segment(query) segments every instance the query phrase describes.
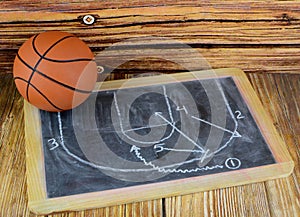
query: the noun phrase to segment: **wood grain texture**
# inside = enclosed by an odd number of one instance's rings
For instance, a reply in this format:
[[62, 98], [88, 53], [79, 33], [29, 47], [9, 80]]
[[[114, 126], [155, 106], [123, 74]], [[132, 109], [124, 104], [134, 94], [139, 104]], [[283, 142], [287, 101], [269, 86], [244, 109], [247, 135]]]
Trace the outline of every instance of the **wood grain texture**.
[[11, 75], [1, 76], [0, 89], [1, 94], [0, 101], [0, 178], [1, 182], [0, 187], [0, 216], [28, 216], [29, 212], [27, 208], [27, 186], [25, 178], [25, 148], [23, 116], [23, 101], [16, 90]]
[[[196, 48], [196, 50], [209, 64], [213, 68], [238, 67], [247, 73], [286, 73], [295, 74], [300, 72], [300, 48], [273, 48], [251, 47], [249, 48]], [[116, 78], [124, 78], [124, 75], [137, 75], [156, 72], [161, 73], [171, 73], [184, 71], [183, 67], [177, 64], [162, 59], [152, 58], [148, 56], [142, 59], [132, 60], [114, 69], [113, 73]], [[12, 73], [12, 60], [15, 56], [15, 51], [6, 51], [2, 53], [0, 51], [0, 74], [7, 74]], [[197, 70], [208, 69], [206, 68], [201, 68], [198, 63], [194, 63], [197, 56], [188, 55], [187, 53], [185, 54], [186, 60], [192, 70]], [[175, 60], [180, 60], [180, 55], [183, 56], [183, 51], [179, 51], [175, 49], [169, 48], [166, 50]], [[100, 62], [106, 61], [104, 67], [108, 70], [112, 70], [111, 65], [112, 57], [108, 55]], [[96, 58], [103, 53], [100, 51], [94, 51]], [[158, 49], [156, 54], [161, 52]], [[120, 59], [125, 58], [120, 56], [118, 57]], [[115, 55], [113, 59], [117, 58]]]
[[[119, 204], [129, 203], [148, 200], [181, 194], [185, 194], [213, 189], [218, 189], [233, 186], [241, 185], [283, 177], [290, 175], [294, 167], [290, 157], [287, 152], [285, 145], [275, 130], [271, 120], [265, 112], [258, 98], [252, 88], [244, 72], [239, 69], [230, 68], [232, 69], [221, 69], [182, 73], [174, 73], [171, 75], [164, 75], [147, 77], [142, 77], [129, 80], [118, 80], [102, 83], [99, 90], [104, 92], [108, 90], [136, 87], [143, 87], [149, 85], [159, 85], [171, 83], [175, 81], [179, 82], [200, 80], [212, 78], [219, 78], [231, 76], [235, 84], [243, 98], [244, 102], [248, 107], [254, 119], [271, 151], [276, 162], [275, 164], [267, 165], [240, 170], [193, 177], [185, 176], [185, 179], [169, 180], [165, 182], [156, 182], [149, 185], [142, 183], [136, 186], [107, 190], [109, 191], [99, 191], [83, 194], [68, 195], [62, 198], [58, 197], [47, 198], [44, 158], [41, 130], [41, 123], [44, 120], [40, 118], [38, 109], [26, 102], [24, 104], [25, 130], [27, 182], [28, 190], [28, 205], [31, 211], [38, 214], [49, 214], [55, 212], [63, 212], [66, 210], [82, 210]], [[152, 210], [149, 204], [147, 213]], [[140, 209], [141, 215], [143, 215], [144, 209]], [[47, 185], [52, 184], [47, 181]]]
[[[300, 4], [296, 1], [273, 1], [269, 2], [251, 1], [227, 1], [223, 2], [215, 1], [166, 1], [165, 2], [149, 0], [145, 1], [116, 1], [112, 2], [106, 1], [91, 1], [87, 2], [77, 1], [64, 1], [51, 3], [45, 3], [38, 1], [0, 1], [0, 74], [11, 73], [13, 60], [19, 47], [32, 35], [49, 30], [59, 30], [73, 33], [87, 43], [96, 54], [100, 51], [118, 42], [131, 38], [147, 36], [161, 36], [174, 39], [198, 49], [201, 54], [207, 59], [213, 68], [228, 67], [236, 66], [243, 60], [240, 67], [247, 72], [265, 71], [273, 68], [269, 72], [283, 73], [281, 72], [299, 73], [300, 29]], [[83, 25], [81, 17], [86, 14], [94, 14], [98, 21], [92, 26]], [[156, 61], [157, 67], [164, 66], [163, 70], [174, 70], [174, 65], [165, 64], [161, 61]], [[280, 54], [275, 58], [269, 51], [273, 51]], [[146, 70], [145, 66], [138, 64], [138, 69]], [[259, 53], [257, 56], [253, 55], [256, 48]], [[279, 65], [283, 71], [278, 70]], [[233, 57], [228, 60], [228, 56]]]
[[268, 206], [267, 201], [267, 197], [266, 193], [264, 189], [264, 185], [259, 183], [240, 187], [236, 187], [216, 190], [200, 193], [169, 198], [166, 199], [166, 207], [169, 212], [166, 216], [170, 217], [191, 216], [220, 216], [224, 217], [255, 216], [270, 216], [269, 210], [265, 208]]
[[[299, 166], [300, 158], [300, 137], [299, 116], [300, 100], [295, 97], [300, 94], [300, 80], [299, 76], [286, 75], [278, 76], [272, 76], [268, 75], [267, 79], [261, 80], [260, 75], [254, 76], [251, 75], [250, 78], [254, 87], [257, 91], [265, 107], [271, 115], [277, 129], [287, 146], [295, 164]], [[299, 184], [300, 176], [300, 170], [295, 167], [294, 173], [290, 177], [280, 180], [270, 181], [265, 184], [268, 196], [270, 209], [272, 216], [295, 216], [299, 215], [300, 209], [300, 203], [299, 198], [300, 188]]]
[[[288, 75], [250, 74], [249, 78], [253, 85], [268, 113], [270, 113], [277, 129], [286, 143], [296, 165], [294, 172], [290, 177], [268, 182], [216, 190], [157, 200], [152, 201], [78, 212], [68, 212], [51, 215], [51, 217], [92, 216], [139, 216], [142, 212], [144, 216], [181, 216], [184, 214], [191, 216], [296, 216], [300, 213], [299, 198], [299, 157], [300, 153], [299, 148], [299, 116], [292, 114], [298, 114], [300, 106], [299, 100], [293, 100], [299, 96], [299, 92], [300, 88], [299, 83], [300, 75]], [[1, 187], [1, 216], [29, 216], [27, 205], [27, 191], [25, 179], [24, 125], [23, 120], [22, 109], [23, 103], [13, 84], [11, 75], [1, 75], [0, 87], [5, 95], [1, 95], [1, 135], [0, 148], [1, 164], [0, 179], [3, 180]]]
[[[141, 209], [145, 216], [208, 216], [212, 217], [219, 216], [278, 216], [297, 217], [300, 212], [299, 192], [300, 168], [300, 137], [300, 114], [300, 75], [286, 74], [279, 75], [267, 73], [300, 73], [300, 51], [299, 34], [300, 5], [297, 0], [287, 1], [258, 1], [254, 0], [228, 1], [175, 1], [171, 0], [115, 1], [66, 1], [18, 1], [0, 1], [0, 169], [0, 216], [30, 216], [27, 206], [27, 190], [25, 178], [25, 159], [23, 110], [23, 102], [16, 90], [11, 76], [13, 59], [18, 49], [24, 41], [34, 34], [47, 30], [57, 30], [66, 31], [76, 34], [90, 46], [96, 55], [109, 46], [124, 39], [152, 34], [158, 36], [168, 36], [183, 42], [198, 50], [209, 62], [213, 68], [228, 67], [238, 67], [249, 73], [248, 77], [267, 111], [271, 115], [277, 129], [286, 144], [295, 163], [294, 173], [287, 178], [261, 183], [157, 200], [146, 203], [139, 203], [79, 212], [68, 212], [51, 215], [51, 217], [116, 216], [139, 216]], [[132, 77], [142, 72], [174, 72], [183, 70], [178, 65], [151, 58], [141, 61], [132, 61], [119, 67], [112, 79]], [[99, 16], [94, 26], [84, 26], [78, 17], [85, 14], [95, 14]]]
[[[299, 19], [299, 6], [296, 1], [271, 1], [265, 2], [249, 0], [235, 1], [227, 1], [221, 2], [217, 0], [209, 1], [175, 1], [169, 0], [162, 2], [158, 0], [134, 1], [102, 1], [100, 2], [95, 0], [86, 2], [86, 1], [55, 1], [50, 3], [37, 1], [19, 1], [14, 0], [10, 1], [5, 1], [1, 2], [1, 7], [0, 12], [4, 14], [4, 18], [6, 22], [22, 22], [27, 21], [42, 22], [78, 21], [74, 14], [82, 14], [89, 13], [98, 14], [100, 18], [108, 22], [112, 19], [112, 24], [114, 20], [126, 23], [128, 18], [132, 21], [137, 21], [141, 23], [150, 23], [148, 22], [162, 23], [166, 21], [185, 22], [197, 20], [219, 21], [230, 21], [235, 22], [236, 20], [245, 21], [281, 21], [286, 23], [290, 23]], [[33, 15], [24, 17], [25, 13]], [[38, 14], [44, 13], [43, 18]]]

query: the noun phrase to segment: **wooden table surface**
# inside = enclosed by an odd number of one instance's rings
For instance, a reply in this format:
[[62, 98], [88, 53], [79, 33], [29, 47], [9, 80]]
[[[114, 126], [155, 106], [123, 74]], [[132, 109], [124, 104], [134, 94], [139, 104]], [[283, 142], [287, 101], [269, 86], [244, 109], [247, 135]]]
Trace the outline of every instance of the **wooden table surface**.
[[[78, 1], [62, 1], [54, 3], [31, 1], [12, 1], [0, 1], [0, 173], [0, 217], [35, 216], [29, 212], [27, 205], [27, 197], [24, 131], [23, 100], [17, 91], [12, 78], [12, 69], [14, 57], [21, 44], [31, 36], [46, 30], [59, 30], [74, 33], [88, 44], [96, 55], [115, 43], [131, 38], [145, 36], [162, 36], [174, 39], [188, 45], [199, 52], [209, 63], [212, 68], [237, 67], [244, 70], [265, 108], [272, 118], [274, 124], [284, 141], [295, 163], [295, 170], [289, 177], [258, 183], [179, 196], [85, 211], [59, 213], [48, 216], [63, 216], [67, 217], [82, 216], [159, 216], [164, 217], [187, 216], [250, 216], [272, 216], [285, 217], [300, 216], [299, 186], [300, 176], [299, 164], [300, 130], [300, 3], [296, 1], [271, 1], [265, 2], [245, 0], [241, 1], [180, 1], [167, 0], [163, 2], [155, 0], [135, 1], [89, 1], [85, 3]], [[130, 61], [114, 70], [111, 79], [127, 78], [143, 72], [177, 73], [183, 70], [181, 66], [162, 59], [146, 57]], [[193, 54], [183, 55], [173, 47], [175, 59], [183, 59], [190, 64], [191, 68], [197, 70], [202, 69], [195, 63]], [[81, 17], [86, 14], [93, 14], [98, 21], [92, 26], [83, 25]], [[162, 45], [159, 49], [167, 49]]]

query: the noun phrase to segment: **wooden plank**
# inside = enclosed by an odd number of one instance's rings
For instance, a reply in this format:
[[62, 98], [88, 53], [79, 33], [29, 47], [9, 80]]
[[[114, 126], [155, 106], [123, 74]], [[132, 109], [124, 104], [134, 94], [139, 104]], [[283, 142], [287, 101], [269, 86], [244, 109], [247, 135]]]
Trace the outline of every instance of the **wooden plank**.
[[[38, 19], [43, 18], [44, 14], [39, 13], [36, 17], [37, 21], [28, 22], [4, 23], [3, 18], [0, 18], [0, 23], [2, 22], [0, 29], [1, 42], [0, 40], [1, 49], [17, 49], [29, 38], [35, 34], [45, 31], [57, 30], [64, 31], [75, 34], [87, 43], [90, 47], [103, 48], [110, 46], [114, 43], [122, 41], [129, 38], [148, 36], [168, 37], [174, 39], [179, 40], [183, 43], [196, 46], [205, 45], [213, 46], [232, 45], [240, 46], [241, 45], [271, 45], [275, 46], [282, 45], [300, 45], [299, 34], [299, 27], [300, 21], [294, 21], [290, 23], [286, 23], [286, 21], [245, 21], [239, 22], [217, 21], [194, 21], [184, 22], [180, 20], [172, 22], [167, 20], [158, 22], [156, 21], [143, 23], [140, 19], [133, 21], [128, 18], [118, 19], [99, 20], [94, 26], [88, 26], [81, 24], [81, 20], [68, 22], [64, 21], [58, 22], [48, 22], [44, 23]], [[24, 18], [32, 16], [24, 13]], [[74, 18], [80, 15], [75, 13]]]
[[[96, 52], [95, 51], [96, 61], [99, 65], [103, 65], [106, 70], [110, 71], [117, 67], [118, 70], [113, 71], [116, 73], [137, 74], [148, 72], [159, 72], [163, 73], [167, 72], [171, 73], [174, 72], [190, 70], [200, 70], [210, 68], [234, 67], [238, 66], [246, 72], [251, 73], [255, 72], [282, 73], [300, 73], [300, 67], [298, 63], [300, 60], [300, 48], [273, 48], [255, 47], [233, 48], [198, 48], [188, 47], [183, 49], [182, 47], [187, 45], [178, 44], [179, 48], [168, 47], [159, 49], [155, 46], [150, 45], [148, 49], [144, 47], [136, 47], [135, 50], [125, 49], [117, 49], [117, 45], [113, 47], [117, 50], [107, 50]], [[119, 66], [115, 65], [118, 62], [127, 62]], [[183, 68], [183, 64], [188, 67]]]
[[[101, 90], [114, 89], [120, 87], [124, 88], [166, 83], [177, 81], [185, 81], [197, 79], [203, 79], [228, 76], [232, 76], [245, 102], [248, 106], [252, 115], [270, 148], [276, 161], [276, 164], [227, 172], [223, 174], [221, 173], [199, 177], [192, 177], [181, 180], [174, 180], [162, 183], [155, 183], [144, 186], [143, 185], [125, 188], [67, 196], [48, 199], [46, 198], [45, 179], [43, 169], [43, 154], [41, 150], [42, 144], [40, 140], [41, 134], [34, 129], [40, 129], [40, 120], [38, 115], [36, 115], [37, 109], [25, 102], [25, 109], [27, 164], [27, 168], [29, 196], [29, 205], [32, 211], [38, 214], [49, 214], [55, 212], [61, 212], [67, 210], [81, 210], [85, 209], [143, 200], [149, 200], [166, 196], [171, 196], [179, 193], [184, 194], [190, 193], [196, 191], [212, 189], [263, 181], [274, 178], [284, 177], [291, 172], [293, 165], [280, 139], [274, 129], [271, 122], [263, 110], [261, 105], [251, 88], [246, 76], [242, 71], [235, 69], [219, 69], [219, 70], [188, 73], [173, 74], [171, 80], [169, 76], [157, 76], [145, 78], [138, 78], [127, 81], [118, 81], [104, 82], [101, 86]], [[145, 211], [142, 208], [137, 215], [141, 215]], [[67, 199], [69, 203], [62, 203]]]
[[[216, 1], [203, 2], [183, 1], [167, 1], [163, 4], [159, 1], [138, 1], [130, 2], [118, 1], [113, 3], [90, 1], [84, 4], [80, 1], [70, 3], [69, 1], [57, 2], [50, 5], [45, 3], [10, 1], [2, 1], [0, 9], [0, 74], [12, 71], [12, 66], [15, 54], [24, 41], [33, 35], [48, 30], [56, 30], [67, 31], [76, 35], [86, 42], [96, 53], [116, 43], [126, 39], [150, 35], [167, 37], [174, 39], [198, 49], [209, 61], [213, 68], [228, 67], [234, 67], [239, 66], [247, 72], [265, 71], [272, 72], [299, 72], [299, 49], [300, 44], [299, 33], [300, 5], [295, 1], [275, 1], [271, 3], [267, 3], [247, 0], [237, 3], [233, 1], [220, 2]], [[90, 13], [98, 16], [95, 26], [88, 26], [82, 24], [80, 16]], [[166, 64], [155, 60], [156, 66], [151, 69], [163, 71], [180, 70], [173, 64]], [[149, 63], [139, 61], [128, 64], [137, 71], [145, 70]], [[37, 3], [40, 11], [35, 10]]]
[[[268, 201], [269, 206], [264, 208], [269, 210], [272, 216], [297, 216], [299, 212], [299, 157], [300, 153], [299, 146], [299, 116], [292, 114], [298, 114], [300, 109], [299, 100], [295, 100], [299, 95], [299, 75], [282, 75], [252, 74], [247, 75], [263, 103], [264, 107], [272, 117], [275, 123], [276, 128], [282, 136], [290, 151], [292, 157], [295, 163], [295, 170], [290, 178], [267, 182], [265, 191], [257, 184], [255, 188], [250, 185], [226, 189], [223, 193], [228, 197], [227, 203], [222, 205], [222, 201], [215, 201], [215, 197], [221, 197], [221, 192], [216, 191], [197, 193], [192, 196], [186, 196], [184, 207], [180, 207], [177, 197], [167, 198], [163, 206], [163, 213], [167, 216], [179, 216], [181, 209], [187, 210], [187, 206], [194, 210], [194, 216], [207, 216], [212, 215], [217, 216], [218, 211], [218, 207], [222, 206], [226, 210], [234, 210], [233, 216], [250, 216], [247, 207], [251, 207], [256, 212], [255, 210], [259, 204], [264, 204]], [[5, 207], [0, 210], [0, 216], [29, 216], [27, 205], [27, 194], [25, 178], [25, 160], [24, 137], [22, 112], [22, 100], [19, 94], [13, 94], [15, 91], [11, 75], [1, 75], [0, 86], [1, 93], [3, 93], [0, 98], [0, 126], [1, 131], [0, 144], [0, 167], [1, 165], [0, 176], [3, 184], [0, 187], [0, 207]], [[112, 216], [112, 213], [124, 213], [124, 206], [118, 207], [111, 207], [81, 212], [69, 212], [61, 214], [56, 214], [50, 217], [99, 216]], [[266, 199], [264, 195], [262, 200], [255, 201], [250, 198], [253, 196], [252, 188], [261, 189], [256, 191], [268, 195]], [[270, 79], [277, 82], [270, 85], [263, 85], [268, 83]], [[279, 107], [273, 107], [280, 98]], [[140, 210], [141, 203], [135, 207]], [[9, 188], [13, 185], [14, 191]], [[19, 183], [14, 185], [11, 183]]]
[[44, 165], [43, 150], [42, 146], [39, 147], [34, 145], [42, 143], [41, 138], [41, 121], [32, 121], [34, 120], [38, 120], [39, 113], [38, 109], [31, 113], [31, 108], [28, 103], [24, 103], [24, 114], [26, 118], [25, 121], [25, 137], [26, 147], [26, 164], [27, 186], [36, 186], [33, 188], [28, 188], [28, 197], [29, 201], [41, 200], [46, 199], [46, 186], [44, 181], [45, 179]]
[[[109, 216], [118, 217], [124, 217], [124, 215], [125, 205], [121, 205], [119, 206], [109, 207], [97, 209], [81, 211], [76, 211], [70, 212], [72, 211], [66, 212], [53, 214], [45, 216], [46, 217], [87, 217], [85, 216], [92, 217], [111, 217]], [[41, 217], [41, 215], [38, 216]]]
[[[300, 137], [295, 135], [300, 135], [300, 129], [299, 125], [300, 117], [300, 101], [296, 99], [300, 92], [300, 75], [274, 75], [276, 76], [249, 75], [250, 78], [254, 87], [258, 93], [265, 107], [274, 121], [278, 131], [286, 144], [296, 166], [295, 168], [299, 168], [300, 162], [300, 153], [299, 149], [300, 145]], [[266, 182], [266, 188], [268, 196], [269, 204], [272, 216], [297, 216], [300, 211], [299, 191], [300, 169], [295, 169], [291, 177], [283, 179]]]
[[[156, 35], [166, 34], [187, 43], [200, 50], [213, 68], [228, 67], [239, 67], [250, 73], [299, 73], [299, 18], [299, 1], [256, 1], [250, 0], [232, 1], [179, 1], [167, 0], [163, 2], [159, 0], [131, 1], [71, 1], [62, 1], [53, 3], [32, 1], [13, 1], [0, 1], [0, 95], [0, 179], [3, 183], [0, 187], [0, 216], [29, 216], [26, 193], [24, 139], [22, 111], [22, 101], [16, 91], [10, 75], [6, 77], [5, 73], [11, 73], [14, 56], [18, 48], [32, 34], [46, 30], [55, 29], [70, 31], [86, 41], [96, 54], [113, 43], [127, 38], [144, 35], [144, 31]], [[167, 198], [162, 215], [177, 216], [188, 213], [195, 216], [226, 216], [226, 211], [235, 216], [254, 216], [251, 214], [270, 216], [299, 216], [299, 161], [300, 157], [299, 144], [299, 94], [299, 75], [252, 75], [248, 76], [273, 120], [278, 131], [284, 140], [296, 165], [294, 172], [290, 178], [267, 182], [265, 190], [259, 185], [251, 185], [184, 196], [184, 199], [171, 198], [172, 206]], [[122, 78], [131, 77], [144, 72], [174, 72], [183, 70], [178, 65], [151, 58], [147, 60], [129, 62], [119, 67], [112, 78]], [[138, 213], [145, 208], [141, 202], [134, 205], [106, 208], [81, 212], [69, 212], [53, 215], [53, 217], [96, 216], [127, 216], [124, 210], [129, 209], [128, 216]], [[100, 15], [95, 26], [83, 26], [77, 17], [88, 13]], [[253, 195], [252, 188], [257, 189], [253, 191], [264, 196]], [[191, 35], [184, 33], [182, 29], [191, 31]], [[219, 199], [228, 198], [225, 204]], [[40, 12], [34, 12], [38, 7]]]
[[181, 196], [166, 198], [166, 208], [168, 211], [166, 217], [195, 216], [217, 216], [228, 217], [251, 216], [264, 216], [266, 217], [271, 216], [270, 213], [267, 202], [267, 195], [263, 183], [257, 183], [255, 184], [248, 185], [237, 187], [233, 187], [224, 189], [220, 189], [211, 191], [192, 194]]
[[[299, 168], [300, 151], [299, 149], [300, 139], [298, 135], [300, 134], [299, 121], [300, 100], [295, 100], [300, 93], [300, 75], [277, 75], [255, 74], [249, 74], [248, 76], [255, 90], [258, 94], [265, 108], [272, 117], [276, 126], [292, 156], [295, 163], [295, 169], [293, 173], [290, 177], [255, 184], [218, 190], [219, 192], [215, 194], [208, 192], [198, 193], [191, 195], [166, 198], [166, 216], [170, 217], [181, 216], [186, 213], [196, 216], [275, 216], [298, 216], [300, 212], [299, 199]], [[223, 191], [228, 196], [221, 200]], [[193, 204], [200, 199], [200, 203], [196, 206]]]
[[164, 217], [163, 214], [162, 198], [158, 200], [148, 201], [134, 203], [130, 204], [126, 204], [125, 215], [129, 217], [134, 217], [147, 216], [152, 217], [150, 216], [160, 217]]
[[[1, 7], [0, 12], [18, 12], [21, 13], [25, 11], [32, 12], [36, 11], [36, 7], [42, 12], [53, 12], [54, 16], [52, 18], [45, 13], [45, 19], [55, 20], [55, 12], [60, 12], [67, 15], [80, 12], [83, 13], [88, 13], [97, 11], [101, 11], [101, 17], [110, 17], [112, 14], [118, 17], [130, 16], [134, 10], [140, 10], [140, 13], [150, 16], [154, 13], [152, 9], [161, 9], [159, 11], [162, 15], [166, 14], [185, 18], [192, 15], [199, 18], [229, 20], [233, 20], [237, 19], [244, 20], [253, 20], [253, 17], [260, 20], [271, 19], [281, 19], [283, 14], [287, 14], [290, 19], [295, 19], [299, 18], [298, 10], [299, 6], [297, 0], [289, 1], [270, 1], [266, 2], [250, 0], [242, 0], [238, 2], [231, 0], [221, 2], [217, 0], [207, 1], [177, 1], [167, 0], [162, 3], [160, 0], [128, 1], [121, 0], [110, 2], [112, 1], [101, 1], [101, 2], [94, 0], [86, 2], [65, 0], [63, 1], [57, 1], [50, 4], [46, 2], [30, 1], [19, 1], [13, 0], [11, 1], [5, 1], [1, 2]], [[27, 17], [26, 20], [34, 20], [34, 17]], [[18, 19], [18, 13], [16, 13], [16, 17], [12, 20]], [[101, 10], [106, 8], [107, 12]]]
[[23, 101], [17, 92], [13, 83], [11, 75], [1, 76], [0, 87], [1, 96], [0, 99], [0, 178], [1, 182], [0, 189], [0, 216], [28, 216], [29, 212], [27, 208], [27, 187], [25, 175], [25, 157], [23, 111], [22, 113]]
[[299, 199], [299, 182], [298, 185], [294, 182], [293, 177], [288, 177], [288, 178], [270, 181], [266, 182], [267, 193], [269, 200], [269, 204], [272, 216], [277, 217], [281, 217], [298, 216], [300, 212]]
[[[197, 53], [198, 51], [212, 68], [222, 68], [235, 67], [237, 66], [242, 69], [247, 73], [300, 73], [300, 48], [284, 48], [246, 47], [244, 48], [195, 48]], [[175, 62], [171, 62], [163, 59], [154, 58], [144, 55], [145, 58], [138, 59], [129, 61], [116, 68], [113, 72], [115, 75], [115, 79], [125, 78], [124, 75], [136, 75], [150, 72], [155, 73], [172, 73], [187, 70], [175, 63], [183, 61], [184, 60], [192, 70], [199, 70], [203, 69], [195, 57], [194, 53], [189, 53], [182, 50], [178, 50], [174, 48], [168, 48], [163, 50], [153, 49], [153, 56], [164, 52], [168, 54], [170, 58], [173, 58]], [[0, 74], [12, 73], [13, 60], [16, 54], [16, 50], [0, 51]], [[114, 62], [116, 59], [124, 61], [128, 61], [130, 56], [125, 57], [118, 54], [109, 52], [105, 55], [100, 51], [93, 51], [96, 56], [102, 55], [101, 60], [97, 62], [103, 62], [107, 72], [113, 70]]]
[[[277, 131], [284, 140], [284, 143], [287, 144], [287, 148], [295, 164], [295, 165], [299, 165], [300, 153], [299, 148], [300, 140], [299, 136], [294, 137], [293, 135], [300, 135], [300, 127], [298, 123], [300, 122], [300, 101], [296, 99], [300, 93], [300, 75], [277, 75], [271, 76], [269, 75], [265, 76], [252, 74], [248, 76], [253, 86], [261, 100], [266, 111], [270, 114], [275, 125]], [[296, 175], [296, 179], [300, 180], [300, 171], [295, 169], [294, 174]]]

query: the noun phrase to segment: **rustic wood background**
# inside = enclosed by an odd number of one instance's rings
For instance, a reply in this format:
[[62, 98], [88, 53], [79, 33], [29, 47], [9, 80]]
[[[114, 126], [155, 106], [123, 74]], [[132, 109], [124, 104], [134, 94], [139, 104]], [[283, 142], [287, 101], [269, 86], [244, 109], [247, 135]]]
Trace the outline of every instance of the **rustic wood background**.
[[[212, 68], [231, 67], [238, 67], [244, 70], [267, 111], [271, 116], [278, 131], [284, 140], [296, 166], [293, 174], [289, 177], [265, 182], [174, 197], [79, 212], [68, 212], [49, 215], [49, 217], [114, 216], [151, 216], [166, 217], [189, 216], [250, 216], [278, 216], [295, 217], [300, 215], [299, 188], [300, 173], [299, 169], [300, 123], [300, 3], [296, 1], [253, 1], [249, 0], [235, 1], [176, 1], [172, 0], [116, 1], [54, 1], [50, 3], [46, 1], [12, 1], [0, 1], [0, 166], [0, 216], [32, 216], [27, 207], [25, 160], [23, 109], [23, 100], [18, 93], [12, 79], [12, 69], [14, 57], [21, 44], [34, 34], [49, 30], [59, 30], [73, 33], [86, 42], [96, 55], [115, 43], [131, 38], [145, 36], [159, 36], [170, 37], [188, 45], [200, 52], [210, 64]], [[110, 79], [126, 78], [134, 76], [138, 73], [145, 72], [175, 73], [183, 70], [179, 65], [152, 57], [127, 62], [116, 69]], [[89, 26], [82, 24], [82, 15], [92, 14], [98, 19], [94, 25]], [[193, 56], [182, 56], [174, 49], [174, 58], [184, 58], [195, 70], [200, 69], [193, 61]]]

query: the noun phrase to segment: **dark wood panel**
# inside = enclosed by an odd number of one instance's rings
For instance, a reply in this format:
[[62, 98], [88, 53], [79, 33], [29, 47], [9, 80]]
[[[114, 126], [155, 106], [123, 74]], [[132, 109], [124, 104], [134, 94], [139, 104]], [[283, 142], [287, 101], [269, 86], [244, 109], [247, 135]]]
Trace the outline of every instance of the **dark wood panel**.
[[[87, 2], [77, 1], [61, 1], [50, 4], [46, 2], [32, 1], [2, 1], [0, 9], [0, 74], [11, 72], [15, 53], [24, 42], [33, 35], [48, 30], [59, 30], [74, 33], [89, 45], [95, 53], [111, 46], [115, 43], [138, 37], [149, 36], [167, 37], [199, 49], [202, 55], [209, 60], [212, 67], [240, 67], [247, 72], [263, 71], [278, 72], [299, 72], [298, 62], [300, 45], [300, 4], [296, 1], [277, 1], [271, 2], [249, 1], [227, 1], [223, 2], [215, 1], [164, 1], [147, 1], [100, 1], [91, 1]], [[91, 26], [84, 25], [80, 17], [85, 14], [95, 14], [98, 22]], [[149, 70], [178, 70], [174, 65], [164, 64], [156, 61], [155, 66]], [[144, 67], [149, 63], [138, 62], [129, 64], [133, 71], [148, 70]], [[256, 51], [260, 56], [255, 57]]]

